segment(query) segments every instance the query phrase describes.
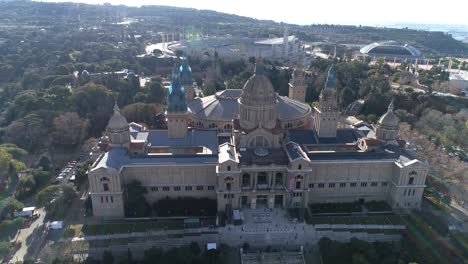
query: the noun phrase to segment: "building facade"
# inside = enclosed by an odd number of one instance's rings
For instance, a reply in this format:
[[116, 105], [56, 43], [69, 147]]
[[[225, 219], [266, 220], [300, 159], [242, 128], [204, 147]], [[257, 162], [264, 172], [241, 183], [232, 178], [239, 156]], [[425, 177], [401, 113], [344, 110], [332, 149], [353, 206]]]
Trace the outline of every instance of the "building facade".
[[[180, 71], [175, 68], [168, 98], [167, 120], [168, 130], [149, 130], [140, 125], [127, 122], [116, 107], [107, 128], [108, 148], [92, 166], [88, 175], [94, 215], [105, 217], [124, 217], [125, 184], [137, 179], [148, 191], [146, 198], [150, 204], [162, 198], [192, 197], [217, 199], [218, 211], [229, 212], [233, 209], [248, 208], [302, 208], [311, 203], [343, 202], [381, 200], [386, 201], [394, 208], [419, 208], [429, 165], [413, 157], [397, 144], [398, 120], [393, 111], [393, 103], [389, 107], [387, 113], [382, 116], [375, 128], [375, 137], [366, 137], [360, 130], [353, 128], [337, 128], [339, 114], [335, 96], [336, 92], [333, 67], [329, 70], [326, 84], [321, 94], [319, 105], [313, 111], [306, 105], [290, 98], [286, 99], [275, 93], [270, 81], [264, 74], [264, 65], [259, 59], [252, 76], [239, 93], [227, 90], [216, 95], [221, 96], [210, 103], [222, 108], [227, 105], [237, 108], [230, 121], [218, 111], [205, 111], [208, 106], [201, 113], [206, 119], [217, 120], [230, 127], [212, 126], [193, 126], [193, 122], [201, 120], [191, 102], [187, 105], [185, 91], [180, 83]], [[298, 126], [286, 125], [296, 118], [297, 112], [283, 110], [291, 108], [304, 109], [308, 119]], [[218, 102], [231, 99], [230, 103]]]

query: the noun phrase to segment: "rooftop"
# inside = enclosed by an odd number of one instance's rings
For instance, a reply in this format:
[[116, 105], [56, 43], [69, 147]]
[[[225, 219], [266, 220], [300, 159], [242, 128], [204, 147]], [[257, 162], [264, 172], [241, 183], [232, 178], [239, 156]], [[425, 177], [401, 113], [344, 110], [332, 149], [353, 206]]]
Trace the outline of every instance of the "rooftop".
[[[201, 98], [197, 98], [190, 102], [188, 105], [189, 112], [201, 119], [215, 120], [219, 121], [223, 120], [230, 121], [238, 117], [239, 111], [239, 104], [238, 100], [242, 92], [242, 89], [226, 89], [228, 90], [219, 91], [214, 95]], [[311, 112], [311, 110], [309, 106], [296, 101], [287, 97], [277, 96], [278, 104], [277, 106], [279, 118], [281, 120], [298, 119]]]
[[[255, 44], [266, 45], [282, 45], [284, 42], [284, 38], [282, 37], [278, 37], [280, 38], [272, 38], [256, 41], [255, 40]], [[298, 39], [297, 38], [297, 37], [293, 35], [289, 36], [288, 37], [288, 42], [292, 42]]]

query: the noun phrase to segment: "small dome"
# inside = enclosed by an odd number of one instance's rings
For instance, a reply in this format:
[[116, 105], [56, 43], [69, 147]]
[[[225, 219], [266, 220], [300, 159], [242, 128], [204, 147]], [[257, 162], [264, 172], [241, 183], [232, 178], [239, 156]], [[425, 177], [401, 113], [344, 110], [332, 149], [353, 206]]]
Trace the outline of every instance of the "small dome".
[[121, 115], [118, 107], [117, 104], [115, 104], [114, 109], [114, 113], [109, 122], [107, 128], [111, 130], [117, 130], [128, 129], [129, 124], [128, 123], [125, 117]]
[[399, 123], [399, 121], [398, 117], [394, 114], [393, 109], [393, 101], [389, 104], [388, 111], [380, 118], [378, 122], [381, 126], [385, 127], [394, 128], [398, 127]]
[[254, 106], [265, 105], [271, 105], [277, 103], [276, 96], [273, 86], [268, 78], [263, 74], [264, 70], [263, 62], [259, 61], [256, 64], [255, 71], [253, 76], [249, 78], [243, 88], [240, 100], [242, 104]]
[[392, 112], [387, 112], [380, 118], [379, 123], [380, 124], [384, 126], [391, 127], [397, 127], [399, 123], [398, 117]]

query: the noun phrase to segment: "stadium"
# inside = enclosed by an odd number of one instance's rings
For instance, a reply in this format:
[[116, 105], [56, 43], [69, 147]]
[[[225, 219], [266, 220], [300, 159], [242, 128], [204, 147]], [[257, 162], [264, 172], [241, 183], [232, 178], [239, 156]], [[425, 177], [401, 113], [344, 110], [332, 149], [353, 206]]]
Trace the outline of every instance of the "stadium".
[[385, 58], [388, 60], [396, 60], [398, 61], [419, 59], [423, 58], [422, 54], [419, 50], [408, 44], [402, 44], [395, 41], [385, 41], [381, 42], [376, 42], [368, 45], [360, 49], [361, 56], [367, 56], [379, 58]]

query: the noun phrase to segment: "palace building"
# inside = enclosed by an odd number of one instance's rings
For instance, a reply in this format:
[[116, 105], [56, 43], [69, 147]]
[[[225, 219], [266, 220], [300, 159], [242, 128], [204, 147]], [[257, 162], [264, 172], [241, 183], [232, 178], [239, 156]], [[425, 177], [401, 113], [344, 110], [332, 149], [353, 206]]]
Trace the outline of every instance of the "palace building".
[[191, 73], [187, 61], [173, 70], [172, 83], [168, 95], [166, 116], [168, 130], [150, 130], [136, 123], [129, 123], [120, 113], [117, 104], [107, 127], [105, 138], [108, 142], [106, 150], [94, 163], [88, 174], [94, 215], [105, 217], [124, 217], [125, 184], [137, 179], [148, 191], [145, 198], [151, 203], [164, 198], [192, 197], [216, 199], [218, 210], [228, 212], [233, 209], [252, 208], [304, 208], [310, 203], [317, 203], [383, 200], [394, 208], [420, 208], [428, 165], [413, 157], [397, 144], [398, 120], [391, 105], [375, 127], [375, 137], [366, 137], [363, 132], [352, 127], [338, 128], [340, 113], [337, 105], [336, 88], [333, 66], [329, 69], [326, 84], [320, 95], [319, 105], [312, 110], [305, 102], [304, 74], [301, 69], [296, 69], [290, 82], [289, 97], [279, 96], [264, 73], [264, 64], [258, 59], [253, 75], [245, 84], [243, 90], [225, 90], [204, 98], [194, 98], [186, 95], [185, 85], [190, 85]]

